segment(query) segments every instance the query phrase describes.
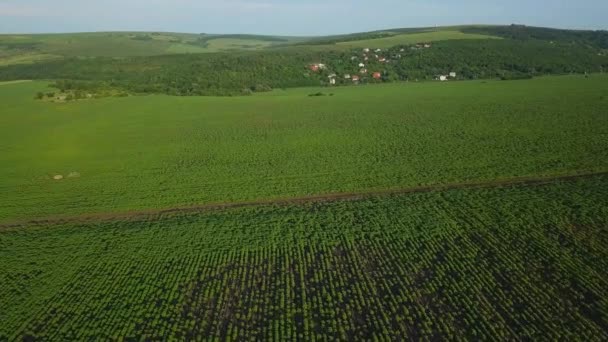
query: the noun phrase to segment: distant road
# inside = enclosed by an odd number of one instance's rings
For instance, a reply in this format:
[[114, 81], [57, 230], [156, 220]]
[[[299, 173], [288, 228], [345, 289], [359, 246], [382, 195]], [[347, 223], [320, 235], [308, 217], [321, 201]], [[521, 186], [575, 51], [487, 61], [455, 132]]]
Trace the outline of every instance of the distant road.
[[453, 183], [437, 185], [357, 192], [324, 194], [286, 198], [263, 199], [251, 201], [201, 204], [193, 206], [149, 209], [119, 212], [89, 213], [73, 216], [55, 216], [0, 223], [0, 229], [4, 229], [40, 225], [55, 225], [71, 223], [104, 222], [119, 221], [135, 221], [152, 219], [164, 214], [187, 213], [199, 213], [217, 210], [259, 206], [270, 206], [274, 205], [281, 206], [345, 200], [355, 200], [373, 197], [442, 191], [461, 189], [488, 188], [522, 185], [533, 186], [545, 185], [561, 181], [566, 181], [602, 175], [608, 175], [608, 171], [580, 173], [557, 176], [537, 177], [520, 177], [490, 181], [476, 182]]

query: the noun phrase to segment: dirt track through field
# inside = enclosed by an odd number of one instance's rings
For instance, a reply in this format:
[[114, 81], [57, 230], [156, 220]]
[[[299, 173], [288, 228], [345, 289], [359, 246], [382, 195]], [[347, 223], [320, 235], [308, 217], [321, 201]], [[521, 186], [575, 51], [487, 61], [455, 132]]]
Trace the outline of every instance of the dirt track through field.
[[88, 213], [72, 216], [55, 216], [0, 223], [0, 229], [14, 228], [39, 225], [54, 225], [70, 223], [80, 223], [118, 221], [135, 221], [158, 218], [165, 214], [188, 213], [199, 213], [217, 210], [261, 206], [280, 206], [346, 200], [355, 200], [373, 197], [442, 191], [461, 189], [468, 189], [502, 187], [523, 185], [528, 186], [536, 186], [549, 184], [561, 181], [568, 181], [595, 176], [608, 175], [608, 170], [603, 172], [585, 173], [545, 177], [522, 177], [481, 182], [475, 182], [455, 183], [394, 189], [378, 190], [344, 193], [334, 193], [286, 198], [263, 199], [250, 201], [217, 203], [210, 203], [191, 206], [138, 210], [119, 212]]
[[6, 81], [0, 82], [0, 86], [5, 85], [9, 85], [21, 83], [32, 82], [31, 80], [17, 80], [15, 81]]

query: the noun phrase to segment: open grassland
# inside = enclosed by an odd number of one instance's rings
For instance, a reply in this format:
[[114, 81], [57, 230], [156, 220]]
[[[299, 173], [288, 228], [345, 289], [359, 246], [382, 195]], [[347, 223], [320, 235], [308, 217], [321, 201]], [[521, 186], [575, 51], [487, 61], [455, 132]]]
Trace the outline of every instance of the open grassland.
[[207, 48], [213, 51], [236, 50], [241, 50], [258, 49], [270, 47], [274, 43], [269, 41], [248, 39], [222, 38], [209, 40], [209, 44]]
[[[88, 33], [45, 34], [30, 35], [26, 34], [0, 35], [0, 65], [28, 64], [69, 57], [123, 57], [152, 56], [170, 54], [205, 53], [250, 50], [259, 50], [279, 45], [284, 47], [296, 43], [314, 44], [314, 40], [324, 41], [324, 37], [304, 37], [241, 35], [218, 35], [146, 32], [92, 32]], [[447, 28], [437, 31], [405, 33], [392, 33], [387, 31], [385, 35], [394, 34], [393, 36], [365, 40], [366, 34], [361, 34], [362, 39], [345, 36], [344, 41], [337, 37], [333, 38], [338, 44], [324, 44], [308, 47], [314, 49], [358, 48], [363, 47], [386, 48], [398, 45], [457, 39], [476, 39], [497, 38], [487, 35], [461, 32], [454, 28]]]
[[0, 231], [0, 339], [78, 340], [130, 338], [136, 340], [206, 339], [307, 340], [454, 340], [607, 340], [608, 332], [608, 177], [598, 176], [547, 185], [449, 191], [280, 207], [272, 206], [214, 211], [195, 215], [166, 215], [135, 222], [73, 223], [55, 226], [36, 225]]
[[465, 33], [454, 30], [440, 30], [438, 31], [434, 31], [415, 33], [398, 34], [393, 36], [381, 38], [349, 41], [343, 42], [339, 42], [335, 45], [351, 48], [389, 48], [395, 46], [437, 41], [471, 39], [500, 39], [493, 36], [479, 34]]
[[168, 53], [170, 49], [174, 50], [182, 46], [187, 46], [193, 50], [187, 52], [204, 52], [204, 49], [191, 46], [181, 43], [181, 38], [177, 36], [168, 39], [164, 36], [147, 36], [150, 40], [138, 40], [133, 38], [142, 34], [130, 33], [75, 33], [68, 34], [22, 35], [18, 36], [0, 35], [0, 47], [10, 48], [17, 53], [27, 51], [56, 56], [82, 56], [86, 57], [97, 56], [117, 57], [162, 55]]
[[309, 97], [316, 89], [280, 90], [260, 96], [233, 98], [155, 96], [85, 100], [66, 104], [35, 101], [32, 95], [39, 90], [45, 90], [45, 83], [33, 82], [1, 86], [0, 97], [3, 107], [0, 120], [0, 223], [27, 218], [158, 208], [336, 193], [405, 188], [415, 186], [508, 179], [514, 177], [564, 175], [608, 170], [608, 76], [592, 75], [588, 80], [581, 76], [555, 77], [523, 81], [502, 82], [498, 81], [382, 85], [331, 89], [335, 96]]
[[[100, 32], [98, 33], [43, 34], [37, 35], [0, 35], [0, 65], [32, 63], [64, 57], [114, 57], [151, 56], [169, 54], [197, 53], [218, 52], [232, 50], [248, 50], [265, 48], [278, 43], [287, 44], [292, 40], [297, 41], [302, 39], [287, 37], [278, 38], [274, 37], [239, 35], [205, 35], [174, 33], [126, 32]], [[199, 44], [200, 39], [204, 40], [205, 44]]]
[[16, 53], [5, 51], [0, 50], [0, 66], [16, 65], [29, 64], [54, 60], [60, 59], [61, 56], [56, 55], [33, 52], [29, 53]]

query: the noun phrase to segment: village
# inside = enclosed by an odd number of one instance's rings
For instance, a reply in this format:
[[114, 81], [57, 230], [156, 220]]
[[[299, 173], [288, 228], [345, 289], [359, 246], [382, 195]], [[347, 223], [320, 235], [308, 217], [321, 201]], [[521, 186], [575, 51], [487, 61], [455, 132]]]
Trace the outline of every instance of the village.
[[[402, 47], [396, 50], [376, 48], [377, 49], [363, 48], [360, 53], [350, 57], [351, 68], [356, 71], [350, 73], [346, 72], [339, 76], [336, 72], [331, 71], [327, 64], [319, 62], [308, 65], [308, 69], [314, 73], [327, 73], [327, 85], [347, 84], [351, 83], [356, 85], [361, 83], [370, 79], [378, 82], [385, 81], [386, 71], [380, 71], [379, 67], [371, 71], [368, 69], [372, 65], [377, 67], [378, 63], [383, 64], [388, 64], [400, 59], [410, 50], [414, 51], [433, 48], [431, 43], [419, 43], [408, 48]], [[434, 80], [443, 82], [457, 78], [457, 72], [451, 71], [446, 74], [434, 75]], [[339, 81], [341, 77], [345, 81]]]

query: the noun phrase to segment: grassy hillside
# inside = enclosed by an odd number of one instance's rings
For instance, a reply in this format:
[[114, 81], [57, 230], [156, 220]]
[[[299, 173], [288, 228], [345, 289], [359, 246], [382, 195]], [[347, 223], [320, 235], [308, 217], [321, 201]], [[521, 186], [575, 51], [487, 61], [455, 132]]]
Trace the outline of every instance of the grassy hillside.
[[[0, 80], [39, 79], [58, 79], [57, 88], [68, 93], [101, 95], [105, 93], [124, 92], [135, 94], [148, 93], [176, 95], [244, 95], [272, 88], [281, 88], [324, 85], [330, 85], [330, 77], [336, 77], [335, 85], [346, 85], [403, 81], [432, 80], [441, 75], [456, 72], [456, 79], [525, 78], [550, 74], [592, 73], [608, 70], [608, 55], [593, 47], [568, 43], [554, 43], [537, 40], [524, 41], [505, 39], [456, 39], [434, 42], [430, 48], [419, 48], [414, 45], [399, 45], [374, 53], [365, 54], [360, 48], [331, 50], [321, 46], [293, 46], [260, 51], [122, 58], [69, 59], [28, 65], [7, 66], [0, 69]], [[314, 63], [323, 63], [327, 68], [312, 72], [308, 66]], [[350, 75], [359, 75], [359, 80], [354, 83]], [[372, 77], [374, 72], [379, 72], [379, 78]]]
[[233, 50], [246, 50], [266, 48], [279, 43], [288, 43], [297, 38], [247, 35], [205, 35], [174, 33], [137, 32], [101, 32], [94, 33], [52, 34], [28, 35], [0, 35], [0, 65], [31, 63], [43, 60], [58, 59], [64, 57], [114, 57], [147, 56], [188, 53], [203, 53]]
[[[450, 28], [433, 32], [425, 32], [426, 29], [415, 29], [402, 31], [385, 31], [339, 36], [317, 37], [283, 37], [237, 34], [228, 35], [167, 33], [153, 32], [113, 32], [29, 35], [25, 34], [13, 35], [0, 35], [0, 65], [4, 65], [73, 56], [96, 56], [107, 57], [150, 56], [166, 54], [217, 52], [236, 50], [254, 50], [300, 43], [324, 45], [329, 41], [335, 43], [334, 48], [340, 45], [357, 47], [369, 44], [380, 47], [389, 47], [394, 45], [438, 40], [486, 38], [486, 35], [463, 33]], [[374, 36], [379, 39], [369, 39]]]
[[167, 54], [202, 53], [253, 50], [261, 50], [273, 47], [282, 47], [294, 45], [308, 45], [311, 50], [330, 50], [367, 47], [386, 48], [399, 45], [448, 40], [502, 38], [518, 40], [536, 40], [569, 43], [582, 43], [605, 49], [608, 48], [608, 34], [604, 31], [575, 31], [511, 25], [512, 26], [461, 26], [434, 28], [417, 28], [395, 29], [321, 37], [298, 37], [233, 34], [197, 34], [150, 32], [111, 32], [31, 35], [24, 34], [0, 35], [0, 65], [24, 64], [76, 56], [83, 57], [113, 57], [150, 56]]
[[200, 203], [251, 200], [317, 194], [506, 178], [518, 176], [564, 174], [585, 171], [604, 171], [608, 166], [608, 142], [605, 138], [608, 121], [604, 108], [608, 105], [608, 76], [594, 75], [587, 79], [582, 76], [556, 77], [511, 82], [489, 81], [413, 84], [393, 84], [332, 89], [333, 96], [308, 97], [322, 89], [314, 88], [277, 91], [266, 95], [234, 98], [148, 96], [77, 101], [72, 103], [53, 103], [33, 100], [32, 93], [46, 89], [46, 83], [33, 82], [1, 86], [0, 93], [3, 109], [0, 119], [0, 176], [4, 196], [0, 196], [0, 221], [51, 215], [178, 206]]
[[335, 43], [337, 46], [353, 48], [388, 48], [400, 45], [407, 45], [419, 43], [450, 40], [473, 39], [497, 39], [497, 37], [488, 35], [465, 33], [459, 31], [445, 30], [441, 30], [437, 31], [414, 33], [398, 34], [383, 38], [367, 39]]
[[[433, 79], [454, 71], [457, 79], [518, 79], [551, 74], [590, 73], [608, 71], [608, 52], [604, 49], [605, 32], [556, 30], [513, 26], [465, 26], [430, 29], [397, 29], [338, 36], [303, 38], [249, 35], [222, 35], [162, 33], [101, 33], [46, 35], [0, 36], [0, 81], [27, 79], [58, 80], [57, 88], [64, 92], [63, 97], [104, 96], [120, 93], [138, 94], [145, 93], [177, 95], [245, 95], [270, 89], [336, 84], [345, 85]], [[315, 72], [309, 69], [312, 63], [324, 63], [328, 68]], [[378, 53], [362, 54], [363, 47], [384, 50]], [[420, 49], [415, 45], [420, 42], [433, 42], [432, 47]], [[351, 75], [359, 79], [353, 83]]]
[[41, 224], [0, 232], [0, 339], [77, 340], [103, 339], [162, 340], [208, 339], [257, 340], [544, 340], [569, 340], [602, 341], [608, 339], [608, 177], [596, 177], [542, 186], [451, 191], [297, 206], [236, 209], [192, 215], [173, 215], [132, 222], [113, 222], [48, 226]]

